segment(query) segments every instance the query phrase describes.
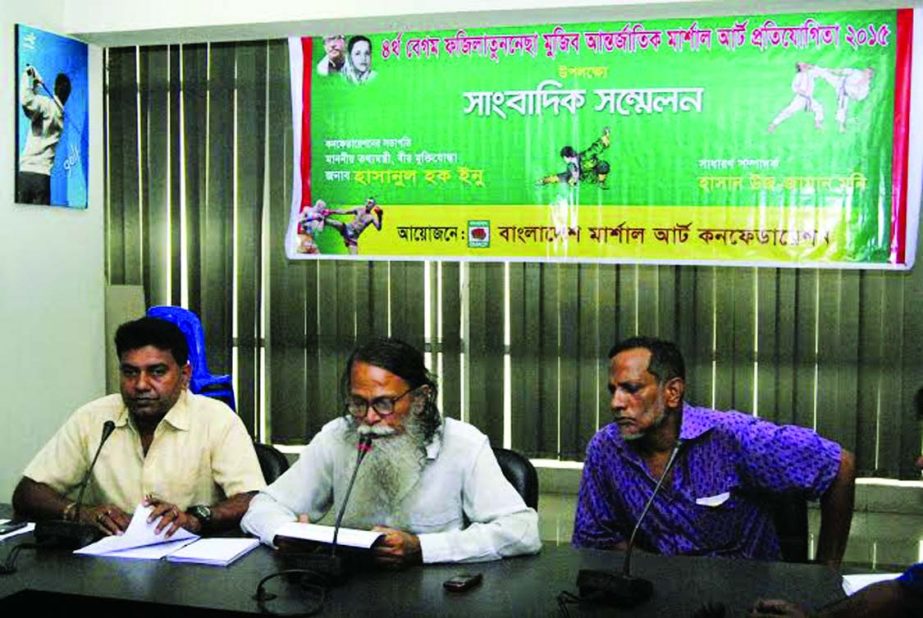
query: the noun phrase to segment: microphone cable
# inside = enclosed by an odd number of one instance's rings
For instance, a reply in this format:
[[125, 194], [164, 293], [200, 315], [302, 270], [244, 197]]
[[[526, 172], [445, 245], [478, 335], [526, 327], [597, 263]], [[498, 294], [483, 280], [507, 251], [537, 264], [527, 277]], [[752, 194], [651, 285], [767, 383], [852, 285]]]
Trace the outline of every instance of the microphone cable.
[[674, 448], [668, 460], [664, 470], [644, 508], [641, 514], [637, 520], [627, 545], [626, 554], [623, 566], [622, 574], [626, 577], [630, 576], [630, 567], [632, 552], [635, 544], [635, 540], [641, 524], [645, 518], [662, 486], [668, 475], [671, 471], [676, 458], [683, 444], [683, 440], [677, 440]]
[[[253, 597], [262, 613], [277, 616], [294, 617], [315, 615], [323, 610], [326, 598], [327, 589], [324, 585], [308, 583], [310, 578], [322, 575], [314, 571], [303, 569], [287, 569], [265, 576], [259, 581], [256, 592]], [[271, 609], [267, 604], [278, 596], [266, 591], [266, 583], [276, 578], [294, 576], [301, 576], [300, 585], [301, 591], [309, 596], [307, 607], [302, 611], [287, 613], [278, 612]]]
[[345, 513], [347, 503], [350, 496], [360, 466], [364, 458], [372, 449], [372, 436], [367, 434], [360, 437], [357, 447], [357, 460], [346, 491], [343, 502], [334, 524], [334, 531], [331, 550], [331, 556], [336, 556], [337, 541], [342, 519]]
[[621, 572], [613, 573], [608, 571], [592, 569], [581, 569], [578, 574], [577, 585], [580, 593], [576, 595], [565, 590], [560, 593], [557, 598], [559, 610], [562, 616], [568, 616], [567, 604], [576, 603], [604, 604], [619, 607], [631, 607], [647, 600], [653, 594], [653, 584], [648, 580], [631, 576], [631, 559], [637, 534], [655, 499], [670, 473], [684, 443], [682, 439], [677, 439], [665, 465], [664, 469], [634, 526], [628, 540]]
[[[286, 569], [266, 576], [259, 581], [256, 591], [252, 598], [256, 601], [261, 612], [269, 615], [295, 617], [300, 616], [312, 616], [323, 610], [327, 592], [336, 582], [331, 579], [331, 575], [318, 570], [310, 569]], [[295, 576], [301, 576], [300, 583], [301, 590], [309, 596], [307, 608], [300, 612], [288, 613], [280, 613], [269, 608], [268, 602], [276, 599], [277, 595], [267, 592], [266, 583], [277, 578]], [[338, 534], [348, 501], [360, 466], [364, 458], [372, 449], [372, 435], [362, 435], [357, 445], [357, 455], [356, 464], [349, 481], [343, 502], [336, 517], [329, 559], [334, 560], [336, 556]]]
[[5, 575], [10, 575], [16, 572], [15, 562], [20, 552], [25, 549], [36, 549], [40, 546], [35, 543], [19, 543], [11, 549], [5, 560], [0, 566], [0, 576]]

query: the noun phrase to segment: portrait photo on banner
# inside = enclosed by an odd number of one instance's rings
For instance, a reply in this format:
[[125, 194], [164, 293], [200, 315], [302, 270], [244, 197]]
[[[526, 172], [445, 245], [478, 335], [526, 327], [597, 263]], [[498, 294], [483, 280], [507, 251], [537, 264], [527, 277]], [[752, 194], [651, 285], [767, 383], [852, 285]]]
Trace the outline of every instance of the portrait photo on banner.
[[17, 23], [15, 41], [15, 107], [16, 129], [14, 182], [16, 203], [81, 208], [88, 208], [89, 126], [88, 99], [88, 44]]

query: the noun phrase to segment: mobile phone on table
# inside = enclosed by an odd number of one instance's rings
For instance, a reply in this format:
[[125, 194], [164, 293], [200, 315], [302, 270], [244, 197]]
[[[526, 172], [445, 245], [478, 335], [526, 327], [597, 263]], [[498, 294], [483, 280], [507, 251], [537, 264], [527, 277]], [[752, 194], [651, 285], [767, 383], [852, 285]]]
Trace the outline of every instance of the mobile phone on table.
[[0, 535], [5, 535], [25, 527], [28, 522], [14, 522], [10, 521], [5, 523], [0, 524]]
[[447, 590], [453, 592], [464, 592], [478, 585], [482, 582], [483, 577], [481, 573], [460, 573], [443, 582], [443, 587]]

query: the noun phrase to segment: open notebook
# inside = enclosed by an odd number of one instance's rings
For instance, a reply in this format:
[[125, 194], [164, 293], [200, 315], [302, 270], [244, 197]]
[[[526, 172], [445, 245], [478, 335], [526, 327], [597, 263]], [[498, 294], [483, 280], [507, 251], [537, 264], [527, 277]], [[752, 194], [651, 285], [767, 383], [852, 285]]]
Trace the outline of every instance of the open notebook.
[[204, 539], [183, 529], [179, 529], [172, 537], [166, 538], [164, 532], [157, 534], [155, 530], [157, 522], [148, 523], [147, 519], [152, 509], [139, 504], [128, 527], [122, 535], [106, 537], [97, 542], [75, 551], [74, 554], [117, 558], [157, 560], [165, 558], [170, 561], [195, 563], [219, 566], [227, 566], [259, 545], [258, 539], [246, 538], [216, 538]]

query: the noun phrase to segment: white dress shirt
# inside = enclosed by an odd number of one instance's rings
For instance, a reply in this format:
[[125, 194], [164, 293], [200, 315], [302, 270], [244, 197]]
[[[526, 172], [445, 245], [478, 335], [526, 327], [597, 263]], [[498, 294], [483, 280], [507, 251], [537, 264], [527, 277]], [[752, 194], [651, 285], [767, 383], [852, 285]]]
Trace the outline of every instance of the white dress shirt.
[[[526, 506], [521, 497], [504, 477], [486, 436], [471, 425], [447, 418], [427, 448], [427, 457], [419, 482], [406, 499], [403, 509], [406, 523], [402, 529], [419, 537], [424, 563], [483, 561], [514, 555], [536, 553], [541, 549], [537, 512]], [[356, 458], [342, 445], [349, 426], [343, 417], [326, 424], [305, 449], [296, 463], [274, 483], [254, 497], [240, 525], [245, 531], [259, 536], [264, 543], [272, 545], [278, 529], [284, 524], [295, 520], [298, 514], [307, 514], [311, 522], [318, 521], [331, 507], [337, 512]], [[387, 520], [379, 525], [397, 527]]]

